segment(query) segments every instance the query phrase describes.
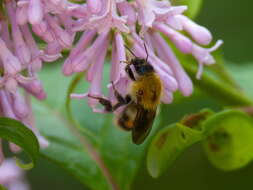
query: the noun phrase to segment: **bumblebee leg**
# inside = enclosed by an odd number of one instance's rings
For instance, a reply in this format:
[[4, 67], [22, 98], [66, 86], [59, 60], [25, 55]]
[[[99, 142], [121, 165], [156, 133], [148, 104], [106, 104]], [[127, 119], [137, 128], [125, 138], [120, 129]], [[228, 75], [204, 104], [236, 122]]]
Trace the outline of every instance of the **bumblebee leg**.
[[113, 107], [110, 101], [106, 99], [101, 97], [97, 97], [89, 95], [88, 96], [88, 97], [93, 98], [98, 100], [100, 104], [104, 106], [105, 110], [108, 112], [112, 112], [113, 111]]
[[127, 61], [120, 61], [120, 63], [131, 64]]
[[130, 95], [128, 93], [125, 97], [125, 100], [127, 104], [130, 103], [131, 99], [132, 100]]
[[116, 98], [118, 102], [125, 103], [126, 102], [124, 97], [119, 93], [115, 87], [114, 83], [112, 82], [114, 81], [111, 81], [114, 93], [114, 95]]
[[119, 102], [115, 104], [112, 109], [114, 111], [120, 107], [126, 104], [124, 103]]
[[128, 104], [131, 100], [131, 99], [130, 95], [126, 95], [125, 99], [124, 97], [124, 102], [119, 102], [114, 105], [112, 109], [113, 109], [113, 111], [124, 105]]
[[120, 102], [126, 104], [128, 104], [131, 100], [131, 96], [128, 94], [124, 97], [119, 93], [115, 87], [114, 83], [112, 82], [114, 81], [111, 81], [114, 93], [115, 96], [119, 103]]
[[125, 70], [131, 80], [132, 79], [134, 82], [136, 80], [133, 73], [132, 68], [131, 70], [130, 65], [127, 65], [125, 68]]
[[130, 97], [129, 95], [124, 98], [117, 90], [115, 87], [114, 83], [113, 82], [112, 80], [111, 84], [112, 82], [112, 86], [113, 88], [114, 94], [118, 102], [119, 103], [117, 103], [112, 107], [113, 111], [124, 105], [129, 103], [131, 98]]

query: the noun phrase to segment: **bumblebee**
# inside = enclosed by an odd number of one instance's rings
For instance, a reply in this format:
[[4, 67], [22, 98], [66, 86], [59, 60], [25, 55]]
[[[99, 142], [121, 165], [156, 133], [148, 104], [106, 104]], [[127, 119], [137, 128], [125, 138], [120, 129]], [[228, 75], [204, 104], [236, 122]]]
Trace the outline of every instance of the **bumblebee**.
[[[159, 77], [156, 73], [152, 65], [148, 61], [148, 55], [146, 46], [144, 45], [147, 55], [146, 59], [143, 59], [136, 56], [134, 54], [129, 48], [127, 48], [135, 57], [129, 61], [131, 62], [126, 62], [127, 64], [125, 70], [132, 82], [130, 84], [129, 92], [124, 98], [117, 90], [113, 82], [112, 83], [114, 94], [118, 102], [114, 106], [109, 100], [100, 97], [88, 96], [99, 100], [100, 104], [102, 104], [107, 112], [112, 112], [122, 106], [125, 106], [123, 110], [120, 114], [116, 119], [117, 125], [123, 129], [128, 131], [132, 131], [132, 139], [135, 144], [141, 144], [146, 138], [150, 132], [155, 118], [157, 108], [160, 102], [162, 91], [163, 86], [161, 81]], [[131, 65], [134, 65], [132, 70]]]

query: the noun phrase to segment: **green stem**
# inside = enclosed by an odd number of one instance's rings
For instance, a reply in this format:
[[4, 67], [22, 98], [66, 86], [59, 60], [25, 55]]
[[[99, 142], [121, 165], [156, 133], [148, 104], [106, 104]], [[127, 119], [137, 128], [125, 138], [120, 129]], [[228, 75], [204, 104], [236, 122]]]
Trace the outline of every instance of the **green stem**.
[[74, 91], [77, 86], [77, 85], [82, 78], [83, 78], [84, 74], [85, 73], [79, 73], [79, 74], [75, 76], [75, 77], [72, 81], [68, 89], [66, 100], [65, 107], [66, 105], [66, 111], [68, 119], [78, 130], [92, 139], [97, 141], [98, 140], [96, 136], [89, 130], [81, 126], [78, 121], [74, 119], [72, 112], [71, 105], [71, 101], [70, 94]]
[[86, 2], [84, 0], [82, 1], [72, 0], [68, 0], [69, 2], [74, 3], [81, 4]]
[[197, 68], [193, 67], [190, 65], [184, 64], [184, 67], [186, 71], [196, 85], [202, 89], [207, 93], [212, 96], [226, 104], [230, 106], [251, 106], [253, 105], [253, 101], [249, 98], [241, 91], [237, 89], [233, 88], [229, 85], [225, 83], [218, 81], [215, 80], [207, 75], [208, 74], [203, 73], [201, 80], [196, 79], [195, 74], [196, 76]]
[[210, 71], [211, 70], [220, 77], [220, 79], [227, 83], [229, 85], [237, 89], [239, 89], [239, 86], [229, 73], [226, 69], [223, 64], [220, 64], [218, 63], [213, 65], [210, 67]]
[[3, 4], [2, 0], [0, 0], [0, 20], [4, 19], [4, 11]]

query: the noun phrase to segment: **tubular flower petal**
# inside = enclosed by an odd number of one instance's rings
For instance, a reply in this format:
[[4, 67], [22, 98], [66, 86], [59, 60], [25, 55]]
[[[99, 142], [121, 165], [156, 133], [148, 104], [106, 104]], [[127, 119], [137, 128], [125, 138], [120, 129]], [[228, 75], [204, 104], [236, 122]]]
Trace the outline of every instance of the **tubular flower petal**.
[[28, 12], [28, 18], [30, 23], [32, 24], [36, 24], [41, 22], [43, 18], [43, 9], [41, 0], [31, 0], [29, 1]]

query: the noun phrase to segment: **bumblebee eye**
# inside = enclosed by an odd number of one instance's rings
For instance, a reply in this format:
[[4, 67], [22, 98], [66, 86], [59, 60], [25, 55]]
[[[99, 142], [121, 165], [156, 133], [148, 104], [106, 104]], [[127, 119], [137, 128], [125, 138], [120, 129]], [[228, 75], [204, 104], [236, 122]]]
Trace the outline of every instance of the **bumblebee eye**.
[[149, 72], [150, 72], [154, 71], [153, 67], [150, 65], [145, 65], [137, 67], [136, 66], [136, 71], [139, 75], [143, 75]]
[[146, 72], [146, 68], [144, 67], [140, 67], [139, 71], [142, 75], [143, 74]]

